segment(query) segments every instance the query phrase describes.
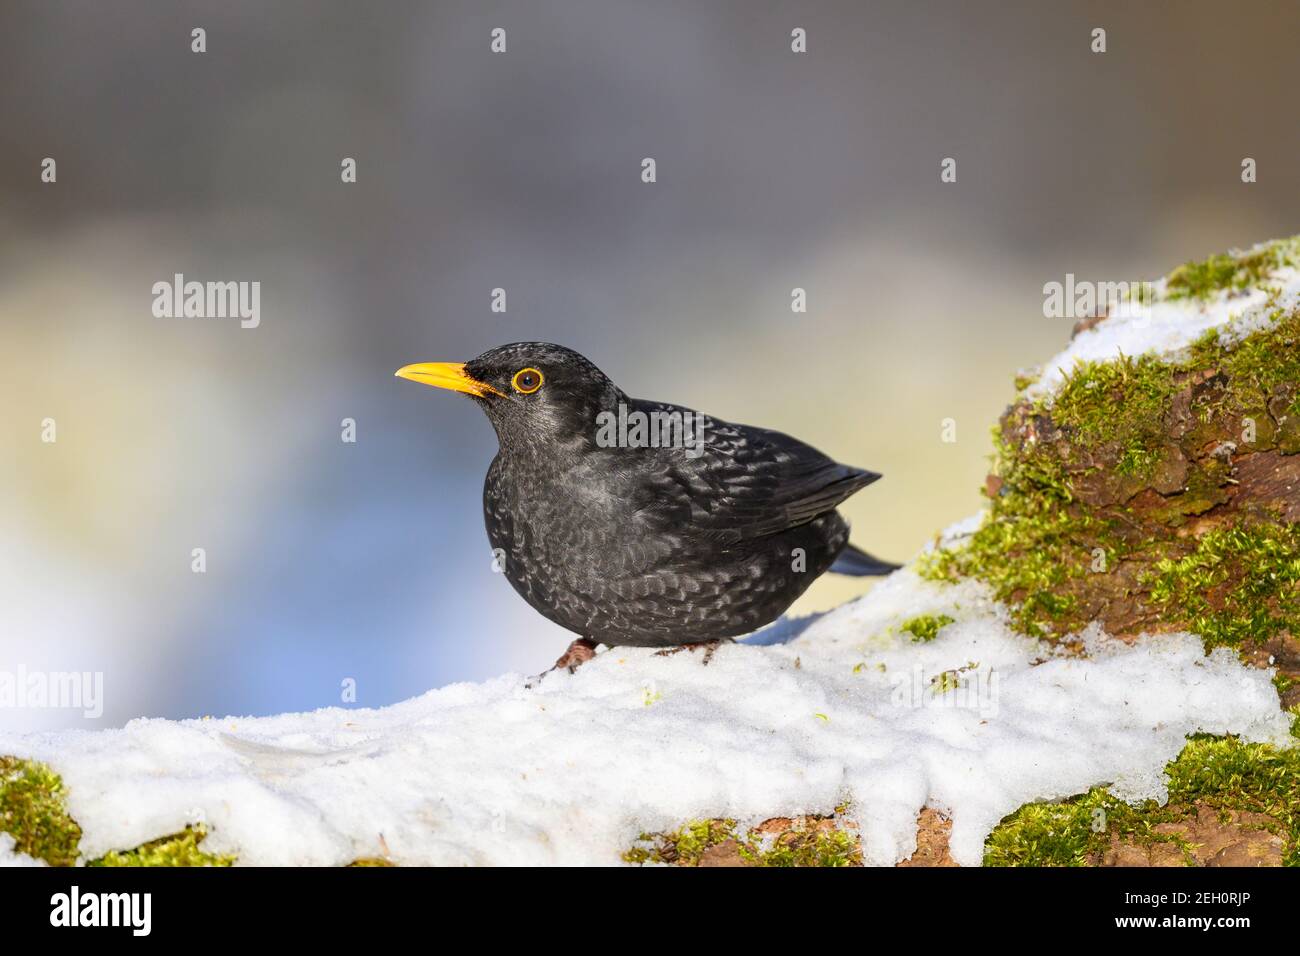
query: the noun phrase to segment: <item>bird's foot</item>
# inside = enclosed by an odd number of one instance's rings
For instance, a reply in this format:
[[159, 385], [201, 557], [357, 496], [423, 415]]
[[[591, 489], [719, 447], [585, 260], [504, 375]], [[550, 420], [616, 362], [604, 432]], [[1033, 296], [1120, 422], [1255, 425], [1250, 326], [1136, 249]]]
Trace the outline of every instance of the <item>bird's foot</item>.
[[595, 657], [597, 643], [585, 637], [573, 640], [566, 651], [558, 658], [551, 670], [567, 669], [572, 674], [582, 664]]
[[597, 642], [584, 638], [574, 640], [550, 669], [530, 679], [525, 687], [529, 689], [535, 686], [548, 674], [563, 669], [573, 674], [579, 666], [595, 657]]
[[702, 665], [708, 666], [719, 646], [725, 643], [732, 643], [731, 638], [683, 644], [659, 650], [654, 656], [666, 657], [674, 655], [684, 650], [692, 652], [703, 649]]

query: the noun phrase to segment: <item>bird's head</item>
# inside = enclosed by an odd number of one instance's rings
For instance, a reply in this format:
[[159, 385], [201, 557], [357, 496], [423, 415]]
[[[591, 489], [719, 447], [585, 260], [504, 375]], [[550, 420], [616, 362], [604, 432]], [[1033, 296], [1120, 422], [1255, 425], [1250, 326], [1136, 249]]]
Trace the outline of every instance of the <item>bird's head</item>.
[[596, 417], [601, 411], [616, 410], [619, 403], [628, 399], [599, 368], [575, 351], [551, 343], [527, 342], [498, 346], [465, 363], [422, 363], [405, 366], [394, 373], [399, 377], [466, 394], [482, 407], [495, 429], [503, 450], [509, 451], [545, 446], [584, 446], [594, 441]]

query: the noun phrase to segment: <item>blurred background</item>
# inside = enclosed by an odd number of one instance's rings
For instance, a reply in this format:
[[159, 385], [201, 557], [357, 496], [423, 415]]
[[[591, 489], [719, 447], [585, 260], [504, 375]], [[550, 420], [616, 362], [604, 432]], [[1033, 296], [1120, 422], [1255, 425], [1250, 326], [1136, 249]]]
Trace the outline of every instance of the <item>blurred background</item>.
[[[571, 637], [533, 613], [493, 569], [481, 517], [481, 481], [497, 446], [486, 418], [466, 400], [392, 378], [409, 361], [467, 359], [497, 344], [524, 339], [556, 340], [584, 352], [630, 392], [793, 433], [837, 457], [887, 476], [846, 505], [857, 543], [886, 558], [909, 559], [941, 527], [978, 509], [992, 423], [1011, 397], [1014, 372], [1052, 356], [1068, 338], [1071, 320], [1042, 317], [1044, 282], [1154, 278], [1187, 259], [1300, 231], [1300, 130], [1293, 101], [1300, 7], [1277, 3], [707, 2], [174, 2], [8, 1], [0, 19], [0, 669], [103, 671], [105, 718], [91, 723], [73, 711], [0, 709], [0, 729], [120, 724], [133, 717], [259, 714], [334, 705], [351, 677], [361, 706], [381, 706], [444, 683], [546, 668]], [[178, 273], [199, 281], [260, 281], [261, 327], [242, 330], [237, 319], [155, 318], [151, 286]], [[806, 613], [865, 591], [865, 581], [823, 578], [795, 608]], [[340, 182], [342, 157], [357, 158], [358, 182]], [[940, 183], [942, 158], [957, 158], [958, 182]], [[1258, 161], [1258, 184], [1239, 181], [1245, 156]], [[642, 157], [656, 158], [658, 182], [640, 182]], [[1092, 28], [1107, 29], [1107, 53], [1090, 52]], [[207, 53], [190, 52], [192, 28], [207, 30]], [[808, 53], [790, 52], [793, 28], [807, 30]], [[492, 288], [507, 289], [507, 313], [490, 311]], [[792, 288], [807, 289], [807, 313], [790, 311]], [[43, 158], [57, 159], [57, 183], [40, 182]], [[489, 52], [494, 27], [506, 29], [507, 53]], [[340, 441], [342, 419], [356, 419], [357, 442]], [[207, 573], [191, 572], [191, 551], [206, 550]], [[57, 443], [41, 441], [43, 419], [57, 422]]]

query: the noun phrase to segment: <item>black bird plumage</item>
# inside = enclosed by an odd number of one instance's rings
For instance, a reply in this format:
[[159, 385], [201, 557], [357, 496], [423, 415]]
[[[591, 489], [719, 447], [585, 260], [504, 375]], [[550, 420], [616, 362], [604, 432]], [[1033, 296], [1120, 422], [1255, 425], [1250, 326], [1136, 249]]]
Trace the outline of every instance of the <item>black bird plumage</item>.
[[666, 647], [714, 641], [748, 633], [778, 618], [821, 573], [884, 574], [896, 568], [848, 545], [849, 526], [835, 508], [880, 475], [841, 464], [786, 434], [701, 416], [698, 443], [689, 447], [604, 447], [597, 424], [601, 412], [698, 414], [679, 406], [630, 398], [591, 362], [571, 349], [532, 341], [497, 347], [463, 365], [431, 364], [405, 367], [398, 375], [467, 393], [483, 408], [496, 431], [500, 448], [487, 473], [483, 501], [487, 534], [509, 581], [525, 600], [548, 619], [596, 644]]

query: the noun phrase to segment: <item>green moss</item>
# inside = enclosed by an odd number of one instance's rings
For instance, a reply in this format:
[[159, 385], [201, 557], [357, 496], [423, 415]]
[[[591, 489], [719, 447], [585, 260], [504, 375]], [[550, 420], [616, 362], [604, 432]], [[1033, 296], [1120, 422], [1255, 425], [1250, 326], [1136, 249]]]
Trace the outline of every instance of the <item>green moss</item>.
[[[1118, 441], [1123, 449], [1119, 461], [1120, 473], [1144, 471], [1154, 464], [1163, 441], [1163, 415], [1180, 385], [1173, 366], [1152, 356], [1145, 355], [1138, 358], [1123, 356], [1113, 361], [1082, 364], [1069, 375], [1056, 394], [1050, 409], [1051, 418], [1057, 427], [1070, 430], [1070, 440], [1088, 449], [1095, 449], [1110, 441]], [[1045, 413], [1049, 410], [1040, 405], [1038, 410]]]
[[1041, 370], [1037, 369], [1030, 369], [1017, 372], [1013, 381], [1015, 389], [1017, 393], [1023, 392], [1036, 382], [1041, 378]]
[[1057, 629], [1076, 608], [1076, 598], [1066, 589], [1069, 582], [1084, 575], [1092, 565], [1092, 550], [1098, 546], [1113, 557], [1120, 546], [1108, 533], [1107, 524], [1070, 506], [1074, 498], [1063, 471], [1048, 460], [1013, 456], [998, 433], [994, 439], [999, 449], [998, 466], [1003, 483], [1003, 493], [993, 498], [991, 514], [976, 532], [960, 547], [939, 549], [923, 557], [918, 563], [920, 574], [931, 579], [952, 581], [973, 576], [988, 582], [997, 598], [1012, 607], [1013, 624], [1023, 632], [1043, 637]]
[[638, 838], [637, 844], [623, 854], [624, 861], [629, 863], [668, 862], [691, 866], [698, 865], [700, 858], [708, 848], [736, 838], [736, 821], [729, 819], [704, 819], [687, 823], [677, 831], [660, 834], [643, 833]]
[[1176, 815], [1150, 803], [1140, 808], [1132, 807], [1113, 797], [1103, 788], [1095, 788], [1082, 795], [1060, 803], [1028, 804], [1004, 819], [985, 842], [984, 866], [1091, 866], [1110, 844], [1113, 833], [1129, 842], [1147, 844], [1158, 842], [1181, 843], [1176, 838], [1155, 832], [1155, 825], [1176, 819]]
[[683, 862], [698, 863], [700, 857], [706, 849], [723, 842], [733, 836], [736, 824], [733, 819], [698, 821], [683, 828], [678, 834], [675, 844], [679, 857]]
[[767, 867], [840, 867], [861, 865], [861, 856], [857, 838], [846, 830], [835, 828], [806, 828], [792, 830], [780, 836], [766, 850], [754, 842], [743, 843], [740, 849], [741, 857], [753, 865]]
[[[1223, 342], [1214, 330], [1175, 358], [1147, 356], [1079, 364], [1050, 399], [1019, 400], [995, 430], [989, 515], [983, 526], [958, 546], [937, 550], [920, 561], [919, 572], [936, 581], [979, 577], [1012, 609], [1014, 627], [1036, 636], [1053, 636], [1079, 629], [1117, 599], [1135, 605], [1135, 617], [1195, 629], [1212, 644], [1264, 640], [1300, 622], [1284, 590], [1294, 583], [1295, 534], [1273, 523], [1247, 540], [1195, 542], [1174, 530], [1227, 502], [1232, 479], [1229, 463], [1206, 452], [1221, 442], [1243, 443], [1243, 421], [1253, 421], [1256, 441], [1245, 450], [1300, 451], [1300, 413], [1279, 413], [1279, 405], [1300, 406], [1300, 309], [1286, 313], [1272, 304], [1272, 323], [1237, 342]], [[1223, 600], [1196, 587], [1214, 578], [1214, 566], [1247, 576], [1247, 589]], [[1129, 559], [1161, 569], [1134, 590], [1125, 576], [1108, 592], [1107, 576]], [[1295, 261], [1300, 243], [1292, 239], [1269, 247], [1276, 261]], [[1247, 565], [1257, 558], [1263, 570], [1252, 573]], [[1158, 595], [1149, 600], [1145, 589], [1159, 585]], [[1159, 490], [1138, 500], [1140, 491]]]
[[1248, 641], [1265, 641], [1280, 633], [1300, 634], [1300, 526], [1280, 524], [1253, 523], [1212, 530], [1197, 539], [1195, 552], [1183, 558], [1160, 560], [1144, 582], [1150, 587], [1152, 600], [1170, 614], [1189, 619], [1193, 630], [1204, 638], [1207, 646], [1238, 645]]
[[111, 851], [98, 859], [88, 862], [86, 866], [101, 867], [204, 867], [208, 866], [225, 867], [235, 863], [236, 856], [211, 854], [200, 850], [199, 845], [207, 835], [206, 829], [200, 825], [188, 827], [182, 832], [148, 842], [128, 851]]
[[[837, 826], [824, 826], [825, 818], [804, 818], [773, 838], [739, 831], [735, 820], [728, 819], [706, 819], [689, 822], [678, 830], [661, 833], [642, 833], [634, 845], [622, 854], [622, 859], [631, 864], [664, 863], [696, 867], [708, 848], [733, 840], [742, 860], [751, 866], [772, 867], [848, 866], [861, 864], [860, 849], [855, 835]], [[845, 803], [836, 813], [848, 808]]]
[[80, 826], [67, 814], [64, 801], [64, 787], [61, 777], [44, 764], [8, 756], [0, 756], [0, 830], [12, 834], [17, 851], [42, 860], [53, 866], [70, 866], [76, 863], [81, 834]]
[[911, 634], [913, 642], [925, 642], [932, 641], [941, 629], [949, 624], [954, 623], [954, 618], [944, 614], [938, 615], [922, 615], [909, 619], [900, 625], [901, 630]]
[[1170, 299], [1183, 299], [1188, 298], [1204, 300], [1223, 290], [1239, 291], [1260, 286], [1280, 267], [1296, 263], [1296, 239], [1289, 239], [1270, 243], [1260, 248], [1243, 252], [1213, 255], [1204, 260], [1189, 262], [1177, 268], [1167, 278], [1167, 294]]
[[661, 849], [653, 844], [656, 834], [642, 833], [632, 847], [624, 851], [621, 855], [621, 859], [626, 863], [637, 865], [643, 865], [647, 863], [659, 863], [663, 862]]
[[[1300, 312], [1286, 313], [1274, 306], [1270, 315], [1275, 324], [1227, 346], [1219, 342], [1217, 332], [1210, 330], [1193, 346], [1192, 356], [1187, 365], [1196, 369], [1215, 369], [1227, 378], [1230, 386], [1226, 397], [1232, 410], [1257, 411], [1262, 425], [1266, 424], [1267, 414], [1261, 407], [1266, 397], [1284, 387], [1300, 385]], [[1207, 416], [1210, 410], [1202, 408], [1200, 413]]]
[[1165, 768], [1169, 779], [1169, 799], [1163, 807], [1152, 800], [1131, 807], [1100, 787], [1059, 803], [1028, 804], [1004, 819], [985, 842], [985, 866], [1079, 866], [1093, 864], [1115, 838], [1142, 846], [1160, 842], [1178, 844], [1191, 864], [1190, 848], [1176, 835], [1155, 831], [1160, 824], [1177, 823], [1194, 815], [1197, 805], [1219, 810], [1263, 814], [1276, 824], [1271, 828], [1285, 840], [1283, 863], [1300, 866], [1300, 748], [1280, 749], [1264, 744], [1244, 743], [1233, 737], [1216, 738], [1200, 735], [1189, 740], [1180, 755]]

